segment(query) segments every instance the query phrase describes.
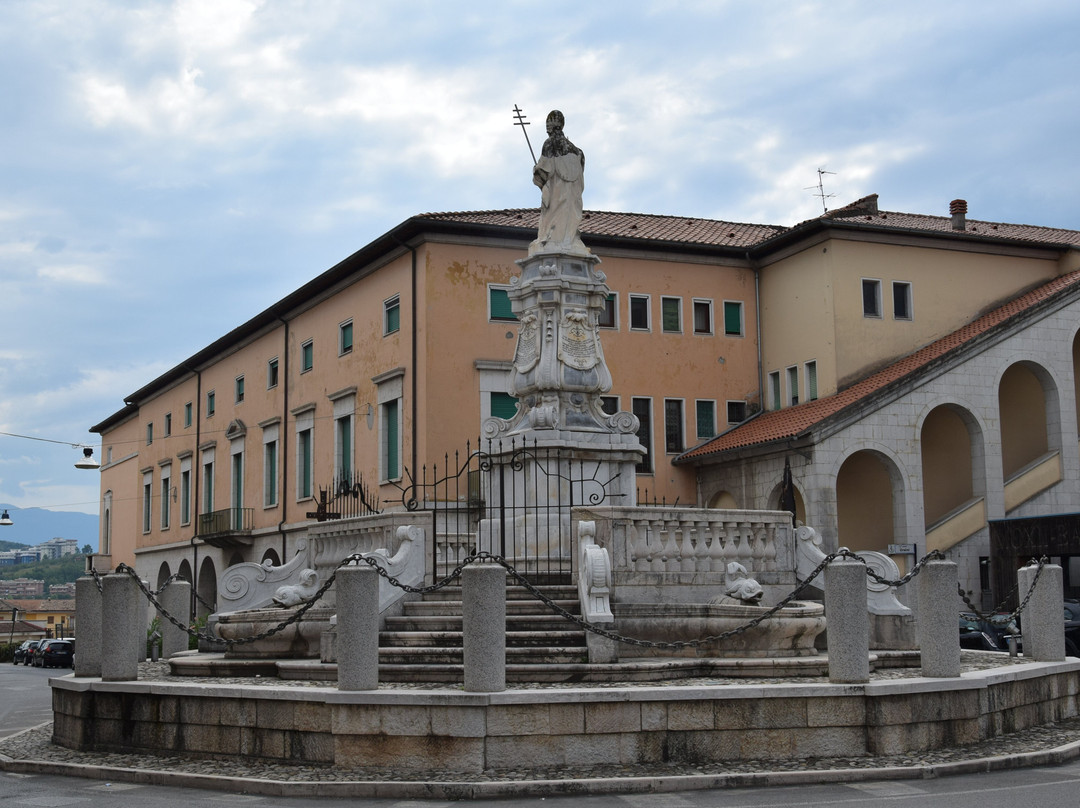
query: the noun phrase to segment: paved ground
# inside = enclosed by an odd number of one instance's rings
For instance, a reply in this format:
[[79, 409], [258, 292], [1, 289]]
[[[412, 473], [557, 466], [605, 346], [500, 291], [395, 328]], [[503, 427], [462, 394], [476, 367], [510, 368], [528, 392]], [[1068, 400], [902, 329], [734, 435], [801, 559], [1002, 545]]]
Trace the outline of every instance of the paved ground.
[[[407, 777], [392, 770], [275, 764], [246, 760], [196, 760], [177, 757], [79, 752], [52, 745], [50, 722], [0, 740], [0, 768], [9, 772], [56, 774], [121, 782], [197, 787], [273, 795], [459, 799], [464, 798], [679, 791], [748, 786], [887, 781], [1058, 764], [1080, 759], [1080, 717], [1054, 725], [1027, 730], [970, 746], [905, 756], [813, 759], [754, 763], [726, 762], [697, 766], [657, 765], [576, 769], [503, 771], [481, 775], [440, 771]], [[165, 676], [162, 668], [144, 667], [139, 678]], [[910, 674], [900, 671], [888, 674], [891, 678]], [[971, 664], [990, 664], [978, 657]]]

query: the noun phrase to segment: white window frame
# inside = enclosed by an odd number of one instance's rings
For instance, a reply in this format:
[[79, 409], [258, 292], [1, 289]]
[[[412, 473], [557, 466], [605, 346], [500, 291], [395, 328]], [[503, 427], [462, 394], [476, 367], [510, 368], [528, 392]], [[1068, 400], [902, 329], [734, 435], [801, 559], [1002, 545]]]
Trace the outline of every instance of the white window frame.
[[[741, 423], [746, 420], [746, 416], [747, 404], [745, 400], [726, 400], [725, 405], [725, 416], [727, 424], [736, 424]], [[731, 415], [731, 405], [737, 405], [741, 407], [743, 416], [740, 420], [732, 420]]]
[[161, 463], [160, 494], [160, 527], [162, 531], [170, 529], [171, 513], [170, 503], [171, 489], [171, 462]]
[[202, 477], [202, 497], [200, 513], [205, 514], [214, 511], [216, 464], [215, 447], [210, 447], [203, 450], [201, 457], [200, 470]]
[[797, 365], [792, 365], [785, 368], [786, 396], [785, 400], [788, 406], [793, 406], [798, 404], [800, 400], [799, 391], [799, 369]]
[[[353, 326], [353, 318], [347, 320], [339, 323], [338, 330], [338, 356], [344, 356], [353, 352], [355, 336], [355, 330]], [[349, 345], [345, 345], [345, 337], [346, 329], [348, 329], [349, 341]]]
[[[678, 455], [686, 450], [686, 425], [685, 400], [680, 398], [668, 398], [663, 398], [664, 406], [664, 414], [663, 418], [664, 432], [665, 454], [670, 455]], [[677, 421], [678, 435], [677, 445], [674, 449], [669, 446], [669, 404], [677, 404]]]
[[[492, 291], [502, 291], [508, 293], [513, 287], [507, 284], [487, 284], [486, 290], [487, 298], [487, 309], [488, 321], [492, 323], [515, 323], [520, 321], [516, 314], [511, 317], [494, 317], [492, 309]], [[507, 298], [512, 311], [512, 301]]]
[[245, 378], [242, 373], [234, 378], [234, 402], [238, 404], [243, 402], [245, 398], [246, 386]]
[[[724, 324], [723, 329], [724, 336], [731, 338], [741, 338], [745, 336], [745, 306], [744, 301], [739, 300], [726, 299], [722, 301], [722, 316]], [[739, 313], [739, 329], [737, 333], [729, 333], [727, 330], [727, 320], [726, 313], [728, 305], [737, 305]]]
[[[867, 319], [882, 319], [883, 315], [882, 308], [882, 283], [881, 279], [871, 278], [861, 278], [860, 289], [860, 298], [863, 317]], [[867, 284], [874, 284], [876, 312], [868, 312], [866, 305], [866, 292]]]
[[[295, 498], [298, 503], [313, 498], [314, 494], [314, 460], [315, 456], [314, 437], [315, 408], [313, 404], [293, 411], [296, 468], [295, 473]], [[305, 456], [308, 476], [305, 479]]]
[[279, 474], [280, 464], [280, 422], [262, 424], [263, 464], [263, 509], [273, 508], [278, 505], [280, 494]]
[[655, 454], [654, 450], [655, 438], [655, 415], [651, 397], [641, 396], [632, 396], [631, 401], [631, 413], [637, 415], [635, 404], [643, 401], [648, 409], [648, 421], [640, 423], [638, 436], [640, 441], [640, 427], [646, 427], [648, 439], [642, 443], [646, 450], [646, 455], [639, 461], [637, 473], [641, 475], [655, 475]]
[[[343, 462], [347, 451], [349, 460], [348, 476], [351, 478], [356, 469], [356, 420], [355, 416], [356, 398], [355, 388], [351, 388], [330, 396], [333, 406], [334, 432], [334, 476], [343, 476]], [[346, 423], [348, 432], [346, 437]], [[345, 440], [347, 436], [347, 446]]]
[[[402, 367], [372, 378], [377, 387], [378, 421], [378, 436], [379, 476], [380, 482], [393, 482], [402, 479], [403, 469], [404, 407], [403, 409], [404, 371]], [[394, 470], [389, 469], [389, 419], [392, 414], [396, 414], [396, 444], [395, 448], [398, 469]]]
[[[701, 298], [692, 298], [692, 324], [693, 334], [701, 336], [713, 336], [715, 333], [715, 324], [713, 300]], [[707, 318], [708, 322], [706, 330], [699, 330], [697, 323], [697, 314], [699, 305], [704, 307], [707, 313]]]
[[[301, 370], [301, 374], [307, 373], [312, 371], [314, 366], [314, 354], [313, 339], [308, 339], [301, 344], [301, 355], [300, 360]], [[308, 364], [308, 356], [310, 356], [310, 364]]]
[[180, 512], [180, 526], [186, 526], [190, 524], [192, 516], [191, 499], [192, 492], [191, 479], [192, 456], [189, 454], [180, 458], [180, 500], [179, 504]]
[[[651, 332], [651, 296], [647, 294], [628, 294], [628, 315], [629, 331]], [[645, 309], [645, 326], [635, 326], [633, 323], [633, 311], [634, 301], [644, 301]]]
[[277, 388], [279, 382], [280, 366], [278, 357], [274, 357], [267, 361], [267, 390]]
[[[661, 312], [660, 316], [661, 322], [661, 332], [667, 334], [680, 334], [684, 333], [683, 322], [684, 314], [682, 304], [683, 301], [681, 296], [661, 295]], [[672, 330], [665, 328], [664, 317], [664, 305], [666, 301], [676, 301], [678, 309], [678, 325], [676, 329]]]
[[[710, 399], [695, 399], [695, 433], [698, 440], [707, 440], [712, 438], [719, 434], [719, 426], [717, 418], [717, 401]], [[708, 435], [702, 434], [699, 419], [699, 407], [703, 404], [711, 408], [712, 414], [712, 420], [713, 434]]]
[[[400, 322], [401, 314], [400, 295], [395, 295], [383, 302], [383, 335], [386, 336], [400, 331]], [[398, 322], [396, 326], [391, 328], [389, 322], [389, 318], [391, 310], [396, 310]], [[490, 304], [490, 296], [489, 298], [489, 306]]]
[[153, 523], [152, 518], [153, 488], [153, 470], [147, 470], [143, 472], [142, 519], [142, 533], [145, 535], [151, 532]]
[[[893, 319], [904, 322], [908, 322], [913, 320], [913, 304], [912, 283], [905, 281], [892, 281], [893, 309]], [[897, 291], [899, 287], [902, 291], [907, 312], [906, 316], [897, 316], [896, 311]]]
[[811, 360], [804, 363], [804, 381], [806, 393], [806, 401], [818, 400], [819, 394], [817, 389], [818, 385], [817, 364], [816, 360]]
[[612, 317], [612, 323], [609, 325], [601, 324], [599, 315], [597, 321], [597, 327], [609, 330], [618, 330], [619, 326], [619, 297], [617, 292], [610, 292], [605, 298], [604, 308], [605, 312], [610, 301]]
[[773, 410], [777, 410], [783, 407], [783, 401], [780, 371], [773, 371], [768, 374], [769, 388], [769, 402]]

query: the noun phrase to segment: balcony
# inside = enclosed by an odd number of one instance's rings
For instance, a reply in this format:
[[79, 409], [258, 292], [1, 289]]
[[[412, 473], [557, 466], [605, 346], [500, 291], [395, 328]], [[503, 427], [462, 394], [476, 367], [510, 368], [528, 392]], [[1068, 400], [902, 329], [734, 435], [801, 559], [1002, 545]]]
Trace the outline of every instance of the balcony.
[[199, 515], [199, 525], [198, 538], [211, 545], [223, 549], [230, 549], [249, 546], [253, 543], [251, 536], [254, 519], [254, 508], [228, 508]]

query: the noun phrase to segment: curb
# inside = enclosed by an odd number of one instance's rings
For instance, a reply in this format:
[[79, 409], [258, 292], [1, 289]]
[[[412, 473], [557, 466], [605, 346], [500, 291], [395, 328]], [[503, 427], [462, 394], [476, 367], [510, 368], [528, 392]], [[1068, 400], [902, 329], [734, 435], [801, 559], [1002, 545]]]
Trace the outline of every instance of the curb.
[[304, 796], [328, 797], [462, 799], [647, 793], [776, 786], [791, 786], [890, 780], [923, 779], [1060, 764], [1080, 758], [1080, 740], [1048, 750], [980, 758], [949, 763], [883, 767], [794, 771], [553, 780], [479, 781], [295, 781], [260, 779], [85, 764], [12, 759], [0, 754], [0, 770], [14, 773], [43, 774], [139, 784], [207, 789], [267, 796], [297, 797]]

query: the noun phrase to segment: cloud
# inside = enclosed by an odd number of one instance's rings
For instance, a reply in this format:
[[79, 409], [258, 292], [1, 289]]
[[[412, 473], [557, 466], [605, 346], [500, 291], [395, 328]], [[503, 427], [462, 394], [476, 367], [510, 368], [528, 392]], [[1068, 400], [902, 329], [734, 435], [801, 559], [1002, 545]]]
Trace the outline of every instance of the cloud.
[[68, 283], [91, 285], [100, 285], [106, 283], [106, 278], [103, 272], [98, 268], [85, 265], [52, 265], [39, 268], [38, 273], [39, 277], [47, 280]]

